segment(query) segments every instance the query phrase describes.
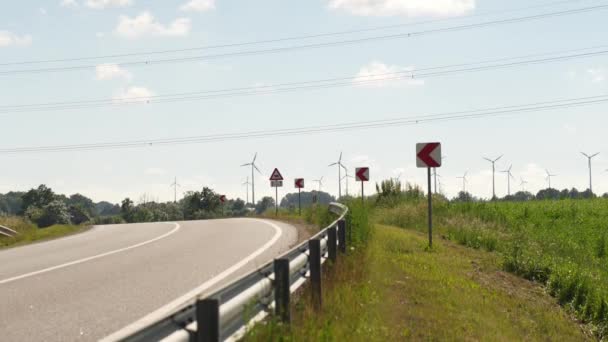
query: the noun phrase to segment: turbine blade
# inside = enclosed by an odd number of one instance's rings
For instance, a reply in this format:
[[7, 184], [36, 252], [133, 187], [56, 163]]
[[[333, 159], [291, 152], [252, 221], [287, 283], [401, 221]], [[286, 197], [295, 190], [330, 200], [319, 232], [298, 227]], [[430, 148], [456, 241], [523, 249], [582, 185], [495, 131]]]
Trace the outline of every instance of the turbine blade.
[[329, 163], [328, 167], [333, 166], [339, 163], [336, 163], [338, 162], [330, 164]]
[[600, 154], [600, 152], [598, 152], [594, 154], [590, 157], [592, 158]]
[[493, 161], [495, 162], [501, 159], [504, 155], [502, 155], [500, 156]]
[[250, 163], [245, 163], [247, 164], [242, 164], [241, 167], [248, 166], [252, 164]]
[[255, 164], [252, 164], [256, 171], [257, 169], [258, 173], [263, 174], [261, 172]]
[[252, 163], [254, 163], [256, 161], [257, 157], [257, 154], [259, 153], [256, 152], [253, 159]]

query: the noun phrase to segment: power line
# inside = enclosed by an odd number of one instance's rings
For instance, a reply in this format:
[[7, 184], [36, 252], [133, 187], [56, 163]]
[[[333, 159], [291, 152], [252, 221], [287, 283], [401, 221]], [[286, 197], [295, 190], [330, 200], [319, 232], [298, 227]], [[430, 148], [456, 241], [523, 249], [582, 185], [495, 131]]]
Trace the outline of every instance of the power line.
[[[556, 12], [552, 12], [529, 16], [490, 21], [479, 23], [456, 26], [388, 35], [368, 37], [355, 39], [329, 42], [290, 46], [284, 47], [222, 53], [218, 54], [202, 55], [198, 56], [143, 60], [127, 62], [113, 63], [113, 64], [121, 67], [132, 66], [140, 66], [156, 64], [185, 62], [232, 57], [258, 55], [263, 54], [287, 52], [297, 50], [322, 48], [363, 43], [372, 41], [408, 38], [438, 33], [458, 31], [504, 24], [508, 24], [560, 16], [570, 15], [604, 9], [608, 8], [608, 4], [574, 9]], [[0, 76], [4, 76], [14, 74], [37, 73], [71, 71], [96, 68], [97, 67], [103, 68], [103, 65], [93, 64], [80, 65], [31, 69], [21, 69], [0, 71]]]
[[[73, 109], [96, 108], [108, 106], [147, 103], [162, 103], [195, 100], [202, 100], [228, 97], [254, 95], [270, 94], [300, 90], [328, 88], [405, 79], [418, 79], [460, 73], [477, 72], [486, 70], [507, 68], [525, 65], [547, 63], [608, 54], [608, 50], [604, 50], [588, 52], [582, 52], [604, 47], [604, 45], [594, 47], [512, 57], [487, 60], [469, 63], [463, 63], [384, 73], [362, 76], [354, 76], [284, 83], [255, 87], [230, 88], [195, 92], [187, 92], [161, 95], [130, 97], [118, 100], [114, 99], [106, 99], [71, 101], [41, 103], [35, 104], [10, 105], [0, 106], [0, 113], [30, 112]], [[548, 56], [565, 53], [563, 52], [581, 52], [581, 53], [542, 58], [524, 59], [529, 57], [540, 56]], [[512, 61], [517, 60], [513, 62], [495, 64], [491, 63]]]
[[89, 151], [94, 150], [117, 149], [144, 147], [216, 142], [260, 138], [314, 134], [331, 132], [404, 126], [440, 122], [489, 117], [528, 112], [535, 112], [576, 107], [599, 104], [608, 102], [608, 94], [603, 95], [539, 102], [529, 104], [498, 107], [464, 111], [396, 118], [380, 120], [354, 122], [338, 124], [313, 126], [272, 130], [263, 130], [238, 133], [229, 133], [166, 139], [159, 139], [113, 142], [81, 144], [23, 147], [0, 149], [0, 153], [7, 154], [41, 152]]
[[221, 44], [175, 49], [157, 50], [153, 51], [129, 53], [77, 57], [71, 58], [63, 58], [0, 63], [0, 66], [25, 65], [51, 63], [70, 62], [102, 59], [132, 57], [163, 54], [217, 49], [246, 46], [283, 42], [288, 41], [310, 39], [353, 34], [392, 29], [459, 20], [515, 12], [519, 12], [534, 9], [574, 3], [583, 2], [587, 0], [562, 0], [518, 8], [489, 11], [465, 16], [421, 21], [417, 22], [357, 29], [296, 36], [243, 42]]

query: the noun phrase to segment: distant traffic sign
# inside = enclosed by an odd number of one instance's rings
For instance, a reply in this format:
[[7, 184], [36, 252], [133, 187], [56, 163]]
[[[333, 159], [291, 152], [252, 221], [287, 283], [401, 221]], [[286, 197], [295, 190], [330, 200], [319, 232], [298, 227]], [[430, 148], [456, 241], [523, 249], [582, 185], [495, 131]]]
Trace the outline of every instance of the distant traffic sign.
[[285, 179], [283, 177], [277, 168], [275, 168], [271, 175], [270, 180], [273, 181], [281, 181]]
[[271, 187], [282, 187], [283, 185], [283, 181], [281, 180], [271, 180]]
[[226, 197], [225, 195], [221, 195], [219, 199], [221, 203], [224, 203], [226, 201]]
[[301, 189], [304, 188], [304, 179], [302, 178], [296, 178], [294, 182], [295, 186], [295, 188]]
[[437, 142], [431, 143], [420, 143], [416, 144], [416, 163], [418, 168], [432, 168], [441, 167], [441, 144]]
[[356, 180], [359, 181], [364, 182], [369, 181], [369, 167], [363, 167], [359, 168], [356, 168], [356, 173], [355, 171], [356, 176]]

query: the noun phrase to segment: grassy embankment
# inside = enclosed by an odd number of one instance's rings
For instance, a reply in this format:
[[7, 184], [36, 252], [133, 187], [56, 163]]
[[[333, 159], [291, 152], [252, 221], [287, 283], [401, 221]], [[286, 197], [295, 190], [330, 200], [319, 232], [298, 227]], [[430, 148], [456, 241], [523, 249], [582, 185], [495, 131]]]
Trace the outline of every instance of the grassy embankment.
[[[605, 338], [608, 332], [608, 235], [608, 201], [604, 199], [584, 200], [538, 201], [520, 203], [512, 202], [482, 203], [450, 203], [438, 201], [435, 206], [435, 218], [437, 233], [460, 244], [477, 249], [495, 251], [504, 270], [545, 285], [547, 292], [588, 327], [599, 338]], [[426, 230], [425, 204], [421, 202], [411, 202], [377, 211], [381, 223], [412, 229]]]
[[371, 230], [370, 209], [353, 203], [351, 220], [356, 248], [340, 259], [337, 264], [325, 266], [323, 289], [324, 300], [322, 313], [314, 312], [310, 306], [309, 292], [305, 291], [293, 305], [291, 326], [284, 326], [272, 321], [259, 325], [246, 336], [245, 341], [283, 340], [288, 341], [347, 341], [440, 340], [476, 340], [501, 341], [524, 340], [582, 340], [586, 338], [579, 328], [539, 286], [501, 270], [500, 255], [462, 247], [445, 240], [438, 240], [431, 252], [426, 247], [426, 239], [424, 233], [378, 224]]
[[51, 239], [79, 232], [87, 228], [86, 226], [66, 225], [55, 225], [40, 230], [36, 225], [20, 217], [0, 217], [0, 225], [8, 227], [18, 232], [18, 234], [14, 237], [8, 237], [0, 236], [0, 249], [8, 247], [26, 244], [38, 241]]

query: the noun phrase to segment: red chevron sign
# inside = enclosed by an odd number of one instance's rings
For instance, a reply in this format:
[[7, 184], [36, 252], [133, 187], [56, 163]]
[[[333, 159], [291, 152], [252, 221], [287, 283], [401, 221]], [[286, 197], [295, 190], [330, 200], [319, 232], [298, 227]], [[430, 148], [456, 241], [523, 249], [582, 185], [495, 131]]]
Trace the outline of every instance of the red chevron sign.
[[422, 168], [428, 168], [441, 167], [441, 144], [437, 142], [431, 143], [420, 143], [416, 144], [416, 155], [417, 167]]
[[219, 199], [221, 203], [224, 203], [226, 201], [226, 197], [225, 195], [221, 195]]
[[369, 181], [369, 167], [362, 167], [360, 168], [356, 168], [356, 173], [355, 171], [356, 176], [356, 180], [362, 182]]
[[294, 184], [295, 182], [295, 188], [302, 189], [300, 188], [304, 188], [304, 179], [302, 178], [296, 178]]

